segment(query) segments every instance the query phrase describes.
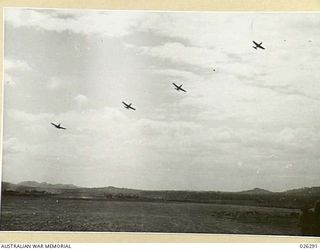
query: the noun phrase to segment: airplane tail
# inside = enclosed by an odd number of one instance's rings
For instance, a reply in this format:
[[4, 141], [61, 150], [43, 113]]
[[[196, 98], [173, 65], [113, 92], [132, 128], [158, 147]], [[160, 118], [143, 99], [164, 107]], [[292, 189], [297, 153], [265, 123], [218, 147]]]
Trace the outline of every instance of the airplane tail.
[[257, 50], [257, 47], [253, 46], [253, 48]]

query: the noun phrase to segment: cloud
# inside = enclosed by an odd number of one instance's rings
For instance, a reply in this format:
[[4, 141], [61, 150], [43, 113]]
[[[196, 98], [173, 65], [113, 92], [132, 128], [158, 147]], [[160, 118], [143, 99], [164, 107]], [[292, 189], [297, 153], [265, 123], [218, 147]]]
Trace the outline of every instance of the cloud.
[[98, 11], [86, 11], [86, 13], [80, 10], [74, 10], [62, 11], [56, 10], [38, 11], [30, 9], [15, 8], [11, 8], [5, 10], [5, 22], [9, 23], [15, 27], [33, 27], [44, 30], [60, 32], [65, 31], [69, 31], [80, 34], [87, 35], [94, 34], [109, 37], [119, 37], [124, 36], [132, 32], [131, 28], [139, 22], [139, 21], [144, 19], [144, 13], [134, 12], [119, 12], [115, 11], [106, 13]]
[[[157, 12], [140, 24], [140, 29], [156, 33], [163, 36], [175, 39], [184, 39], [192, 46], [224, 49], [228, 51], [234, 52], [238, 55], [244, 53], [240, 46], [244, 44], [251, 45], [251, 40], [255, 38], [259, 40], [266, 41], [269, 46], [279, 45], [279, 41], [283, 42], [283, 39], [287, 39], [286, 47], [294, 44], [299, 46], [299, 43], [306, 40], [306, 37], [311, 40], [319, 35], [319, 21], [317, 13], [294, 13], [266, 13], [262, 14], [258, 13], [224, 13], [201, 12], [189, 14], [183, 13]], [[279, 25], [276, 30], [273, 25]], [[247, 49], [253, 49], [249, 45]]]
[[[248, 27], [253, 15], [248, 13], [244, 14], [238, 13], [235, 18], [235, 14], [218, 13], [214, 14], [210, 13], [195, 13], [190, 15], [183, 13], [154, 13], [151, 18], [148, 18], [145, 22], [141, 23], [141, 29], [151, 31], [163, 36], [187, 40], [191, 45], [195, 46], [211, 48], [219, 46], [230, 47], [234, 44], [235, 38], [243, 37], [248, 37]], [[228, 30], [232, 28], [232, 32], [221, 32], [221, 30]], [[237, 29], [233, 29], [236, 25]]]
[[167, 69], [153, 69], [150, 71], [154, 74], [158, 74], [167, 76], [174, 79], [178, 79], [187, 80], [185, 79], [190, 80], [195, 79], [198, 77], [193, 72], [182, 70], [173, 69], [169, 68], [165, 68]]
[[78, 108], [82, 108], [86, 107], [89, 101], [87, 97], [85, 95], [79, 94], [74, 97], [74, 101], [75, 101], [78, 107]]
[[282, 85], [277, 85], [259, 84], [253, 84], [251, 85], [260, 88], [268, 89], [282, 95], [292, 95], [304, 98], [310, 99], [316, 101], [320, 101], [319, 94], [317, 90], [319, 90], [316, 88], [314, 89], [316, 92], [305, 90], [307, 89], [302, 89], [292, 84]]
[[25, 152], [27, 151], [27, 145], [25, 145], [18, 140], [20, 139], [16, 138], [12, 137], [13, 138], [8, 138], [2, 142], [4, 143], [3, 144], [4, 154], [15, 154]]
[[148, 55], [159, 58], [165, 60], [169, 60], [176, 63], [180, 63], [199, 66], [199, 67], [210, 68], [214, 62], [214, 58], [217, 58], [217, 52], [214, 50], [205, 48], [193, 47], [186, 46], [180, 43], [175, 42], [173, 43], [167, 43], [163, 45], [159, 46], [149, 47], [144, 46], [140, 47], [137, 47], [138, 51], [143, 54]]
[[17, 83], [15, 79], [17, 77], [14, 75], [24, 73], [32, 70], [32, 68], [26, 61], [11, 59], [4, 59], [4, 85], [9, 87], [13, 87], [17, 85]]
[[12, 86], [16, 86], [17, 84], [13, 79], [13, 78], [10, 74], [6, 73], [4, 73], [4, 85], [7, 86], [11, 87]]
[[53, 89], [58, 89], [62, 86], [63, 86], [62, 82], [59, 78], [55, 77], [51, 77], [47, 84], [47, 87], [50, 89], [55, 90]]
[[30, 71], [32, 69], [30, 65], [26, 62], [21, 60], [7, 59], [5, 59], [4, 62], [4, 70], [7, 71], [17, 70], [20, 71]]
[[53, 114], [44, 113], [40, 113], [36, 114], [27, 112], [21, 110], [13, 109], [7, 109], [7, 110], [6, 114], [10, 117], [14, 119], [15, 121], [22, 122], [25, 124], [29, 124], [32, 125], [32, 123], [42, 122], [53, 117]]

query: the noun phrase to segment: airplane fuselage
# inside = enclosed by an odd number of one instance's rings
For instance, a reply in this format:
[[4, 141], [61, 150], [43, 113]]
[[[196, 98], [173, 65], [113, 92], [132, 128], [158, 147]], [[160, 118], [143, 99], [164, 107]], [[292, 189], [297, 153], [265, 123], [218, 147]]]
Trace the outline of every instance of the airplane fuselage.
[[58, 129], [63, 129], [64, 130], [67, 128], [62, 127], [60, 122], [58, 125], [54, 123], [51, 123], [52, 125]]
[[130, 109], [134, 110], [136, 109], [131, 106], [132, 104], [133, 103], [128, 104], [124, 102], [121, 103], [123, 103], [125, 108], [129, 110]]
[[182, 88], [183, 85], [182, 84], [179, 86], [174, 83], [171, 83], [174, 85], [175, 89], [175, 90], [180, 91], [186, 92], [187, 91]]
[[266, 49], [262, 46], [262, 42], [258, 43], [254, 41], [253, 40], [254, 45], [253, 48], [257, 50], [258, 48], [262, 49]]

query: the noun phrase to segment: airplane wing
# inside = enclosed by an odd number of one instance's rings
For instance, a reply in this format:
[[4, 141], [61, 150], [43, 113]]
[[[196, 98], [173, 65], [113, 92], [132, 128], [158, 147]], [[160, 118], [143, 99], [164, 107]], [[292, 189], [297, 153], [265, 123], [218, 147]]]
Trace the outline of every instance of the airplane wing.
[[130, 106], [129, 107], [130, 109], [135, 110], [136, 110], [136, 109]]
[[51, 123], [53, 126], [58, 127], [56, 124], [52, 123]]
[[260, 46], [259, 45], [257, 42], [253, 41], [253, 42], [256, 46]]
[[262, 49], [265, 49], [262, 45], [258, 46]]
[[174, 83], [172, 83], [175, 87], [179, 88], [179, 86]]
[[125, 104], [123, 105], [130, 106], [124, 102], [121, 103]]
[[186, 92], [188, 92], [182, 88], [180, 88], [181, 91]]
[[67, 128], [63, 127], [59, 126], [61, 127], [58, 128], [66, 130], [65, 129]]

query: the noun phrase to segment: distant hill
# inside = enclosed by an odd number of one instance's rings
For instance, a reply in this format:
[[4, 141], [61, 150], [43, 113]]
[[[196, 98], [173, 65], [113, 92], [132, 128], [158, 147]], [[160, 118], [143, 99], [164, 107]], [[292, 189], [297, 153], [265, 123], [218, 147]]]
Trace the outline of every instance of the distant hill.
[[241, 194], [272, 194], [273, 192], [263, 189], [259, 188], [254, 188], [254, 189], [238, 192]]
[[302, 195], [318, 195], [320, 200], [320, 187], [303, 187], [305, 188], [294, 189], [286, 191], [287, 194]]
[[26, 181], [14, 184], [7, 182], [2, 182], [2, 188], [3, 194], [8, 195], [51, 196], [63, 199], [90, 199], [112, 201], [112, 200], [121, 201], [145, 201], [168, 202], [186, 202], [209, 203], [243, 205], [278, 207], [300, 208], [306, 205], [312, 207], [316, 200], [320, 198], [320, 187], [313, 187], [294, 189], [283, 192], [273, 192], [259, 188], [237, 192], [203, 191], [198, 191], [152, 190], [143, 190], [112, 187], [114, 186], [88, 188], [80, 187], [70, 184], [52, 184], [44, 182], [41, 183], [33, 181]]
[[[111, 186], [107, 186], [109, 187], [102, 187], [90, 188], [90, 189], [100, 191], [103, 191], [109, 193], [129, 193], [127, 194], [135, 193], [139, 193], [143, 191], [141, 190], [133, 189], [123, 188], [119, 188]], [[89, 189], [89, 188], [83, 188], [85, 189]]]
[[47, 188], [54, 189], [74, 189], [79, 188], [79, 187], [72, 184], [50, 184], [46, 182], [41, 182], [41, 183], [33, 181], [25, 181], [17, 184], [17, 185], [27, 187], [45, 188], [46, 190]]
[[188, 195], [190, 194], [195, 195], [222, 194], [235, 194], [252, 195], [275, 194], [285, 194], [289, 195], [293, 194], [302, 195], [319, 195], [320, 198], [320, 187], [306, 187], [297, 189], [293, 189], [282, 192], [273, 192], [265, 189], [257, 188], [252, 189], [243, 191], [235, 192], [229, 192], [207, 191], [189, 191], [157, 190], [152, 191], [150, 190], [144, 190], [124, 188], [120, 188], [112, 186], [102, 187], [95, 187], [91, 188], [81, 187], [71, 184], [52, 184], [45, 182], [28, 181], [24, 181], [17, 184], [6, 182], [2, 182], [2, 189], [9, 189], [13, 190], [26, 188], [47, 189], [51, 189], [64, 190], [68, 189], [73, 190], [95, 192], [115, 193], [132, 194], [144, 194], [161, 195], [165, 194]]
[[17, 186], [18, 185], [7, 182], [2, 182], [2, 189], [5, 190], [15, 190]]

